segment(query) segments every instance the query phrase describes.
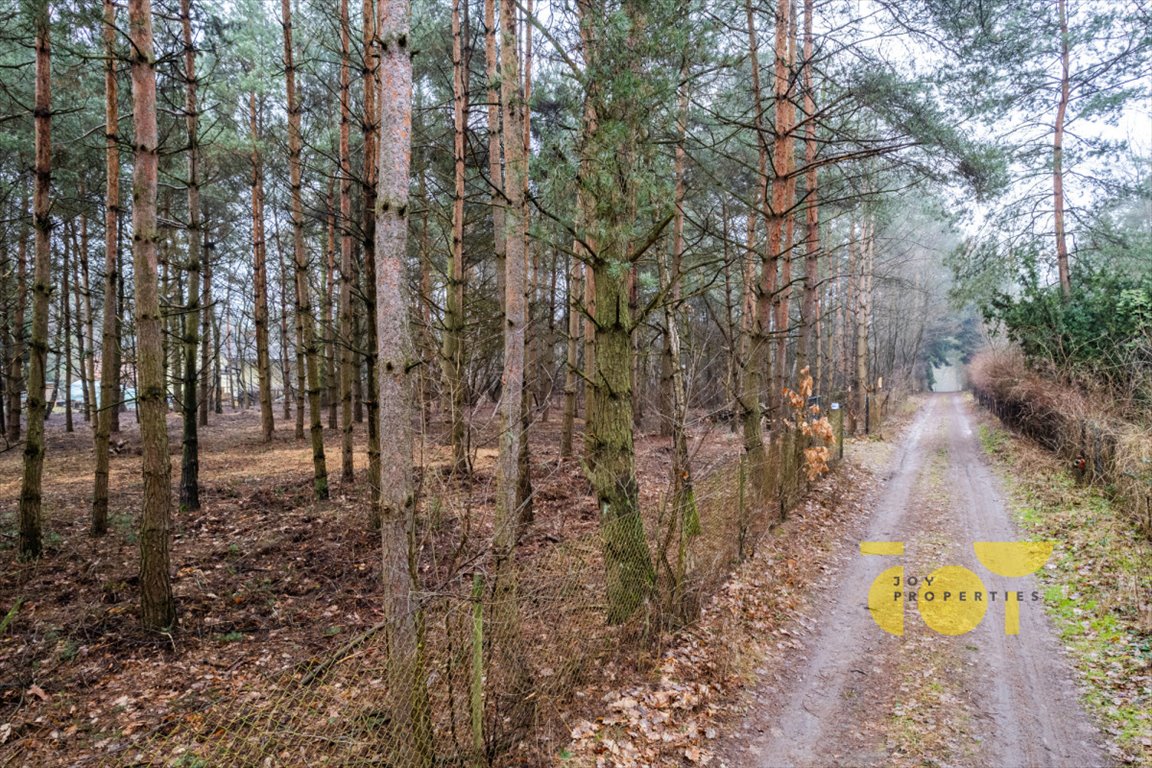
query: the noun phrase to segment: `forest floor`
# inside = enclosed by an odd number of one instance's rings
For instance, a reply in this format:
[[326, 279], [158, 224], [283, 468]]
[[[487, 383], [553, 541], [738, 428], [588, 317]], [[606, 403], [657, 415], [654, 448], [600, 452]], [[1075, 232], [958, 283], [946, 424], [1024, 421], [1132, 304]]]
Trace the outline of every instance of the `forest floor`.
[[[1102, 766], [1128, 762], [1149, 764], [1147, 708], [1137, 689], [1149, 674], [1114, 627], [1099, 633], [1109, 647], [1087, 644], [1076, 665], [1095, 682], [1091, 710], [1108, 732], [1106, 744], [1077, 703], [1078, 684], [1040, 604], [1021, 604], [1019, 636], [1005, 637], [1003, 607], [992, 605], [977, 631], [954, 638], [934, 633], [908, 608], [903, 638], [886, 634], [874, 624], [866, 606], [866, 587], [882, 569], [903, 564], [906, 576], [923, 577], [942, 564], [964, 565], [980, 575], [988, 589], [1033, 591], [1031, 579], [1003, 579], [974, 562], [971, 540], [1017, 540], [1006, 501], [1008, 480], [993, 472], [979, 442], [993, 428], [964, 395], [937, 395], [912, 401], [875, 436], [848, 441], [845, 463], [818, 482], [704, 604], [701, 618], [679, 631], [667, 630], [643, 659], [631, 651], [579, 656], [597, 643], [595, 626], [566, 628], [586, 674], [572, 684], [559, 717], [563, 737], [508, 765], [781, 767], [837, 765], [945, 766]], [[275, 684], [311, 662], [332, 658], [350, 639], [380, 621], [379, 538], [368, 526], [362, 429], [357, 428], [357, 483], [339, 483], [339, 435], [326, 430], [332, 501], [312, 502], [310, 449], [282, 425], [272, 445], [260, 443], [256, 413], [219, 414], [202, 434], [202, 510], [176, 513], [172, 556], [181, 628], [172, 636], [142, 632], [137, 626], [135, 513], [140, 503], [139, 461], [131, 415], [125, 416], [125, 448], [112, 461], [112, 532], [96, 542], [87, 535], [92, 466], [91, 436], [85, 424], [65, 435], [59, 414], [50, 422], [45, 492], [47, 556], [29, 565], [15, 560], [15, 517], [20, 475], [19, 451], [0, 454], [0, 610], [13, 616], [0, 639], [0, 766], [111, 765], [215, 765], [223, 762], [174, 760], [201, 724], [228, 731], [230, 713], [219, 702], [252, 701], [257, 711], [294, 729], [331, 701], [292, 703]], [[577, 461], [559, 459], [556, 419], [538, 426], [533, 459], [537, 517], [519, 549], [534, 563], [544, 563], [567, 544], [595, 540], [596, 511]], [[469, 483], [447, 475], [442, 434], [423, 441], [424, 490], [445, 502], [425, 514], [452, 516], [453, 510], [489, 508], [493, 499], [493, 421], [477, 415], [477, 470]], [[657, 506], [668, 476], [667, 438], [637, 438], [638, 470], [648, 506]], [[740, 452], [739, 437], [698, 420], [693, 455], [703, 475]], [[1082, 562], [1105, 560], [1091, 545], [1092, 531], [1073, 533], [1080, 512], [1062, 518], [1065, 530], [1024, 529], [1039, 536], [1075, 540], [1075, 557], [1053, 557], [1084, 579]], [[1048, 565], [1042, 574], [1045, 608], [1056, 587], [1075, 631], [1088, 585], [1061, 586]], [[468, 536], [480, 542], [490, 535], [484, 515], [440, 525], [468, 560]], [[1021, 464], [996, 469], [1050, 484], [1052, 461], [1026, 454]], [[904, 541], [902, 557], [862, 557], [860, 541]], [[224, 738], [233, 764], [249, 764], [243, 738]], [[347, 696], [363, 696], [367, 682], [353, 679]], [[370, 653], [355, 650], [350, 657], [370, 669]], [[272, 765], [306, 764], [302, 758], [281, 758]], [[541, 622], [557, 622], [546, 600]], [[345, 765], [338, 755], [312, 765]], [[1145, 550], [1121, 557], [1146, 563]], [[450, 570], [446, 553], [433, 567]]]
[[[15, 552], [22, 451], [0, 451], [0, 619], [11, 614], [0, 639], [0, 766], [115, 765], [155, 758], [166, 737], [211, 718], [222, 700], [276, 689], [274, 684], [305, 665], [331, 658], [347, 641], [381, 621], [379, 533], [370, 529], [364, 426], [356, 425], [355, 483], [340, 482], [340, 433], [325, 429], [331, 501], [313, 501], [311, 449], [277, 413], [277, 434], [270, 445], [260, 442], [258, 410], [216, 414], [200, 432], [201, 509], [173, 511], [172, 566], [180, 629], [171, 635], [146, 632], [138, 626], [137, 518], [142, 492], [137, 426], [131, 413], [122, 414], [121, 450], [111, 457], [110, 533], [99, 540], [88, 536], [94, 455], [90, 428], [77, 415], [75, 432], [66, 434], [60, 412], [48, 420], [44, 491], [45, 557], [33, 563], [18, 562]], [[460, 574], [490, 540], [494, 494], [495, 420], [487, 402], [473, 416], [474, 473], [467, 481], [451, 475], [442, 433], [420, 442], [425, 524], [437, 533], [420, 568], [428, 583]], [[541, 561], [568, 541], [595, 541], [598, 515], [578, 460], [559, 458], [559, 413], [535, 426], [533, 436], [534, 523], [519, 544], [518, 555]], [[638, 471], [646, 504], [655, 506], [668, 481], [668, 438], [637, 436]], [[695, 462], [703, 468], [739, 452], [739, 439], [725, 427], [700, 419], [694, 434]], [[180, 470], [179, 417], [169, 416], [174, 491]], [[593, 636], [576, 629], [575, 639]]]

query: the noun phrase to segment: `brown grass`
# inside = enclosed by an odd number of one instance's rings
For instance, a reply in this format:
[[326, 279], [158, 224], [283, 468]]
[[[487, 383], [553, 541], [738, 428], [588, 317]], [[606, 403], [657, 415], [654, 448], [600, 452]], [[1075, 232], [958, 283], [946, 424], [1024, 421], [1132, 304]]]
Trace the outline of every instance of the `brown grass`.
[[1010, 349], [986, 352], [977, 357], [969, 367], [970, 379], [976, 397], [1006, 423], [1036, 440], [1066, 461], [1079, 480], [1101, 487], [1115, 499], [1146, 535], [1152, 537], [1152, 432], [1142, 425], [1126, 421], [1118, 417], [1106, 398], [1088, 394], [1071, 386], [1053, 381], [1028, 368], [1020, 352]]

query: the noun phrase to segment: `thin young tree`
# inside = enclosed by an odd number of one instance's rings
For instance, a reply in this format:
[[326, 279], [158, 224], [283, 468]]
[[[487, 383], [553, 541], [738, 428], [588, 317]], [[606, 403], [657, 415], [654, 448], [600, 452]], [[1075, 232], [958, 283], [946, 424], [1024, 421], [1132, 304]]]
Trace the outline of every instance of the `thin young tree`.
[[765, 202], [767, 241], [763, 256], [759, 302], [759, 318], [765, 340], [775, 333], [775, 357], [769, 362], [769, 349], [764, 350], [766, 377], [769, 387], [767, 401], [770, 424], [774, 426], [782, 405], [788, 312], [787, 296], [790, 279], [790, 247], [786, 235], [786, 226], [790, 218], [789, 184], [792, 146], [789, 116], [790, 80], [788, 55], [791, 0], [777, 0], [775, 15], [775, 56], [773, 83], [774, 107], [774, 127], [772, 153], [772, 176], [770, 192]]
[[[9, 367], [13, 341], [11, 324], [12, 300], [6, 295], [8, 291], [0, 291], [0, 354], [0, 403], [0, 434], [7, 435], [8, 402], [6, 391], [9, 384]], [[4, 275], [7, 281], [11, 281], [12, 269], [9, 256], [9, 244], [7, 226], [0, 231], [0, 274]]]
[[200, 334], [200, 373], [198, 407], [199, 405], [199, 426], [207, 426], [211, 395], [213, 391], [210, 381], [213, 360], [219, 343], [213, 343], [214, 315], [212, 256], [214, 247], [209, 239], [204, 245], [202, 259], [202, 277], [203, 283]]
[[77, 226], [71, 222], [65, 227], [67, 236], [70, 240], [72, 257], [70, 264], [72, 289], [71, 293], [72, 305], [71, 314], [76, 342], [76, 364], [74, 369], [78, 376], [81, 391], [82, 417], [85, 421], [90, 421], [90, 409], [87, 368], [87, 347], [85, 339], [86, 328], [82, 302], [85, 291], [81, 278], [80, 262], [82, 258], [80, 242], [76, 232]]
[[820, 245], [818, 177], [815, 103], [812, 69], [814, 53], [813, 22], [814, 0], [804, 0], [804, 35], [802, 69], [803, 111], [805, 118], [805, 143], [804, 147], [805, 179], [805, 262], [804, 291], [801, 306], [801, 320], [797, 348], [797, 370], [803, 370], [811, 361], [815, 364], [813, 377], [819, 389], [821, 382], [820, 370], [822, 363], [819, 352], [820, 335], [817, 329], [818, 319], [817, 295], [819, 278], [818, 274]]
[[566, 284], [566, 344], [564, 390], [564, 402], [561, 431], [560, 453], [562, 458], [570, 458], [573, 453], [573, 441], [577, 408], [579, 335], [581, 326], [580, 307], [580, 292], [582, 288], [582, 263], [573, 256], [569, 256]]
[[37, 559], [42, 553], [41, 517], [42, 513], [42, 476], [45, 451], [44, 435], [45, 409], [45, 376], [48, 347], [48, 319], [51, 294], [51, 202], [52, 150], [51, 51], [49, 5], [48, 0], [39, 0], [30, 7], [35, 33], [34, 152], [33, 221], [35, 232], [34, 251], [33, 303], [27, 402], [27, 430], [20, 500], [19, 555], [24, 559]]
[[254, 318], [258, 381], [261, 418], [261, 434], [263, 442], [271, 442], [274, 436], [274, 416], [271, 389], [271, 368], [269, 344], [269, 319], [267, 289], [268, 282], [264, 217], [264, 173], [263, 154], [260, 143], [259, 112], [257, 106], [257, 95], [254, 89], [249, 95], [249, 126], [252, 149], [251, 153], [252, 171], [251, 195], [252, 201], [252, 238], [254, 274]]
[[[518, 497], [518, 517], [521, 525], [531, 523], [534, 518], [533, 489], [531, 480], [530, 441], [532, 383], [543, 355], [540, 349], [543, 339], [543, 333], [531, 331], [534, 325], [533, 309], [536, 286], [541, 280], [539, 259], [534, 261], [529, 233], [531, 212], [527, 202], [530, 194], [528, 166], [531, 147], [530, 106], [532, 84], [531, 25], [529, 21], [533, 14], [533, 0], [527, 0], [523, 9], [516, 3], [508, 13], [518, 15], [522, 11], [526, 20], [522, 36], [518, 32], [512, 43], [519, 49], [519, 41], [523, 39], [525, 50], [522, 67], [517, 67], [516, 72], [522, 72], [523, 78], [516, 78], [516, 90], [520, 103], [517, 129], [510, 134], [516, 146], [514, 150], [522, 160], [524, 167], [519, 179], [522, 189], [519, 203], [522, 208], [522, 221], [519, 227], [523, 244], [525, 279], [524, 287], [525, 321], [525, 344], [526, 350], [522, 386], [525, 391], [521, 398], [521, 434], [519, 442]], [[506, 166], [510, 161], [506, 153], [504, 158]], [[548, 414], [545, 407], [543, 418]]]
[[[94, 422], [97, 405], [95, 363], [95, 339], [91, 273], [89, 255], [88, 215], [81, 212], [79, 226], [80, 234], [77, 282], [81, 289], [80, 295], [83, 300], [82, 312], [84, 333], [87, 340], [87, 347], [82, 352], [82, 369], [86, 381], [85, 395], [87, 406], [86, 421]], [[78, 306], [77, 313], [82, 311]]]
[[797, 54], [798, 28], [795, 0], [781, 0], [781, 5], [787, 4], [788, 20], [784, 68], [786, 80], [782, 105], [777, 112], [777, 135], [783, 137], [784, 150], [783, 154], [784, 166], [776, 171], [784, 175], [784, 195], [780, 211], [784, 219], [784, 231], [781, 245], [779, 290], [775, 298], [776, 355], [774, 369], [776, 376], [775, 391], [783, 409], [783, 395], [785, 384], [794, 385], [789, 358], [791, 333], [790, 312], [792, 302], [796, 215], [795, 203], [797, 184], [795, 143], [796, 105], [794, 96], [795, 62]]
[[762, 430], [761, 393], [764, 363], [768, 360], [769, 320], [759, 293], [762, 285], [758, 276], [756, 254], [757, 224], [762, 208], [766, 205], [768, 148], [763, 122], [763, 108], [756, 22], [751, 0], [746, 0], [745, 7], [751, 75], [753, 123], [758, 153], [757, 172], [753, 207], [747, 212], [745, 251], [743, 258], [743, 282], [739, 366], [740, 382], [738, 402], [742, 424], [743, 444], [747, 469], [755, 496], [762, 501], [769, 486], [769, 470]]
[[24, 390], [24, 378], [23, 371], [26, 349], [25, 312], [27, 301], [27, 248], [28, 242], [26, 221], [25, 217], [28, 208], [26, 196], [22, 196], [20, 207], [20, 215], [16, 224], [18, 229], [16, 270], [14, 291], [15, 297], [15, 305], [12, 321], [12, 343], [6, 373], [8, 377], [7, 392], [7, 438], [10, 444], [18, 443], [21, 437], [22, 426], [21, 405], [21, 395]]
[[503, 141], [500, 104], [501, 93], [500, 82], [500, 64], [497, 51], [496, 0], [485, 0], [484, 11], [487, 102], [488, 156], [490, 197], [492, 209], [494, 249], [498, 300], [503, 301], [504, 260], [506, 251], [506, 233], [503, 197], [504, 184], [502, 154]]
[[[304, 237], [304, 215], [302, 181], [302, 145], [300, 96], [297, 90], [295, 61], [293, 46], [291, 0], [282, 0], [282, 17], [284, 60], [287, 96], [289, 162], [298, 341], [302, 348], [297, 357], [297, 364], [306, 368], [306, 386], [310, 420], [310, 431], [314, 473], [314, 494], [317, 500], [328, 500], [329, 494], [323, 436], [322, 414], [320, 396], [321, 387], [316, 333], [308, 275], [308, 262]], [[298, 421], [302, 411], [298, 409]]]
[[[67, 235], [67, 225], [62, 237], [59, 304], [57, 333], [58, 337], [57, 352], [57, 365], [60, 365], [60, 352], [63, 351], [65, 419], [65, 430], [68, 434], [74, 431], [72, 402], [71, 394], [73, 365], [71, 331], [73, 327], [69, 301], [71, 291], [70, 270], [72, 255]], [[55, 387], [59, 382], [59, 373], [54, 377]]]
[[355, 370], [352, 293], [355, 280], [352, 253], [352, 228], [351, 211], [352, 177], [350, 146], [351, 109], [350, 48], [351, 28], [349, 15], [348, 0], [340, 0], [341, 47], [340, 68], [339, 195], [340, 271], [339, 316], [340, 321], [339, 350], [339, 382], [340, 418], [342, 433], [341, 453], [342, 463], [341, 480], [347, 483], [354, 481], [352, 386]]
[[[504, 222], [505, 228], [503, 354], [499, 427], [500, 431], [497, 470], [497, 494], [494, 546], [495, 593], [493, 600], [493, 618], [495, 637], [514, 681], [511, 685], [519, 695], [513, 721], [518, 727], [529, 721], [531, 710], [529, 673], [523, 658], [523, 640], [520, 636], [516, 570], [513, 555], [517, 539], [525, 520], [528, 496], [525, 490], [525, 439], [526, 351], [528, 270], [526, 194], [528, 169], [527, 148], [523, 141], [524, 96], [517, 76], [501, 79], [501, 107], [505, 141], [504, 148], [505, 195]], [[520, 71], [515, 0], [502, 0], [500, 10], [500, 72], [514, 75]]]
[[339, 430], [339, 380], [337, 342], [337, 327], [339, 308], [334, 301], [337, 277], [338, 229], [344, 226], [339, 220], [337, 188], [341, 169], [338, 145], [337, 173], [328, 177], [328, 193], [326, 199], [326, 239], [322, 273], [320, 338], [316, 342], [320, 356], [321, 404], [328, 412], [328, 429]]
[[[468, 104], [468, 73], [463, 40], [464, 33], [461, 10], [462, 0], [453, 0], [452, 21], [453, 51], [453, 79], [454, 181], [450, 267], [448, 275], [444, 318], [443, 373], [450, 417], [450, 436], [453, 454], [453, 471], [466, 475], [469, 471], [467, 428], [465, 416], [466, 400], [464, 363], [465, 359], [464, 336], [465, 323], [464, 306], [464, 251], [463, 247], [465, 206], [465, 139]], [[467, 4], [463, 3], [466, 15]]]
[[362, 32], [365, 61], [363, 76], [363, 144], [364, 150], [362, 202], [363, 232], [363, 261], [365, 329], [365, 360], [367, 372], [368, 470], [372, 511], [370, 516], [373, 526], [379, 523], [381, 464], [379, 430], [379, 386], [377, 372], [377, 303], [375, 243], [376, 201], [379, 155], [378, 145], [379, 123], [379, 112], [376, 106], [380, 87], [379, 50], [377, 32], [377, 13], [373, 0], [362, 0]]
[[[9, 367], [13, 341], [11, 322], [11, 316], [13, 299], [8, 296], [8, 291], [0, 291], [0, 434], [7, 435], [8, 401], [6, 391], [9, 384]], [[8, 228], [4, 227], [0, 232], [0, 274], [5, 276], [7, 284], [12, 282], [12, 268], [9, 251]], [[14, 297], [15, 291], [11, 291]]]
[[[273, 241], [276, 246], [277, 260], [276, 264], [279, 277], [279, 330], [281, 374], [284, 389], [283, 408], [283, 419], [288, 422], [292, 417], [292, 407], [294, 395], [292, 382], [293, 378], [289, 353], [289, 332], [288, 287], [289, 283], [288, 270], [285, 260], [279, 226], [279, 217], [273, 212]], [[297, 419], [295, 436], [298, 440], [302, 437], [300, 430], [302, 423]]]
[[156, 88], [156, 61], [153, 45], [151, 0], [132, 0], [128, 3], [135, 157], [133, 176], [134, 198], [132, 228], [136, 303], [137, 389], [143, 460], [143, 503], [139, 531], [140, 563], [141, 617], [144, 627], [163, 631], [175, 625], [176, 611], [171, 586], [169, 554], [172, 497], [170, 463], [166, 422], [166, 395], [161, 316], [158, 286], [157, 231], [158, 142]]
[[179, 495], [181, 507], [188, 510], [199, 510], [199, 451], [197, 395], [198, 373], [198, 350], [200, 326], [201, 258], [202, 234], [200, 184], [199, 115], [197, 97], [196, 51], [191, 18], [191, 0], [181, 0], [180, 11], [184, 51], [185, 110], [188, 162], [187, 195], [188, 214], [187, 231], [187, 305], [181, 319], [184, 331], [182, 413], [183, 429], [181, 475]]
[[687, 122], [689, 100], [686, 66], [682, 70], [678, 109], [678, 138], [674, 153], [674, 198], [676, 209], [674, 214], [670, 263], [666, 265], [663, 255], [658, 262], [659, 281], [668, 294], [664, 307], [666, 367], [669, 371], [669, 417], [672, 454], [671, 470], [672, 504], [673, 520], [669, 531], [675, 535], [676, 552], [671, 605], [686, 620], [692, 618], [693, 609], [685, 592], [691, 540], [700, 534], [700, 523], [693, 485], [686, 424], [687, 418], [687, 389], [682, 362], [679, 326], [682, 300], [682, 268], [684, 253], [684, 225]]

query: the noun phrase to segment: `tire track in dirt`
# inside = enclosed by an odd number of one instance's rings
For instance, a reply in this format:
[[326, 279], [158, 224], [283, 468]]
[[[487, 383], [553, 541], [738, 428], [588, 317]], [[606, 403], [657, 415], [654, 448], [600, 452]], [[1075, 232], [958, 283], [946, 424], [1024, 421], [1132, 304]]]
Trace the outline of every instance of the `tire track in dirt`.
[[[1019, 634], [1005, 635], [1003, 603], [994, 603], [981, 625], [970, 637], [976, 648], [982, 682], [972, 693], [973, 702], [988, 724], [985, 754], [1004, 768], [1040, 766], [1105, 766], [1113, 764], [1099, 745], [1099, 735], [1077, 700], [1077, 680], [1039, 602], [1024, 601], [1019, 608]], [[1033, 577], [1009, 579], [992, 575], [976, 561], [971, 541], [1010, 541], [1020, 538], [1008, 513], [1000, 483], [985, 462], [967, 403], [956, 394], [948, 404], [951, 485], [966, 533], [965, 550], [967, 562], [960, 563], [980, 574], [989, 591], [1019, 590], [1027, 596], [1038, 588]]]
[[[867, 721], [852, 730], [829, 729], [825, 724], [846, 719], [844, 700], [854, 700], [862, 677], [883, 677], [886, 671], [880, 665], [893, 658], [899, 639], [881, 632], [873, 623], [866, 602], [867, 586], [889, 565], [884, 558], [848, 556], [847, 566], [828, 596], [831, 606], [817, 615], [819, 624], [803, 658], [794, 665], [775, 690], [763, 692], [759, 710], [741, 730], [749, 737], [741, 755], [735, 755], [727, 761], [729, 765], [763, 766], [824, 765], [837, 760], [849, 749], [871, 751], [867, 745], [871, 738], [857, 739], [869, 730]], [[924, 460], [921, 443], [936, 411], [934, 399], [925, 406], [909, 426], [889, 465], [885, 486], [863, 535], [865, 540], [896, 541], [905, 537], [903, 514]], [[871, 756], [882, 763], [884, 755], [873, 751]], [[828, 740], [835, 733], [835, 742]]]
[[[816, 625], [801, 651], [774, 683], [762, 685], [754, 711], [734, 733], [721, 764], [751, 768], [900, 765], [928, 757], [922, 764], [1054, 768], [1095, 768], [1109, 765], [1092, 725], [1077, 703], [1074, 678], [1038, 604], [1021, 606], [1019, 636], [1004, 636], [1004, 608], [991, 606], [978, 630], [963, 636], [947, 637], [928, 630], [913, 609], [906, 613], [904, 637], [889, 636], [873, 623], [867, 604], [868, 585], [886, 567], [904, 563], [906, 576], [922, 576], [943, 564], [963, 565], [981, 576], [988, 590], [1033, 590], [1031, 579], [1002, 579], [976, 563], [973, 541], [1008, 541], [1017, 539], [996, 480], [985, 464], [961, 395], [931, 397], [901, 439], [874, 500], [872, 516], [860, 532], [860, 541], [907, 541], [906, 557], [865, 557], [848, 551], [827, 595], [827, 608], [816, 612]], [[932, 737], [920, 746], [932, 754], [908, 753], [905, 743], [927, 733]], [[894, 721], [913, 723], [919, 733], [892, 735]]]

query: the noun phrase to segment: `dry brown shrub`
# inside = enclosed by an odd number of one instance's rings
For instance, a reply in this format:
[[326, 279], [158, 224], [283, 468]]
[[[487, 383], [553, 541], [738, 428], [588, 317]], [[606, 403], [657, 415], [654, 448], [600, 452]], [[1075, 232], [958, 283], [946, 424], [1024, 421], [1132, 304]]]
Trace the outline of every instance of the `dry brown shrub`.
[[1074, 474], [1083, 482], [1099, 485], [1109, 492], [1147, 535], [1152, 536], [1152, 435], [1147, 428], [1120, 418], [1107, 399], [1046, 377], [1029, 368], [1018, 349], [983, 352], [969, 366], [970, 381], [976, 397], [1008, 424], [1034, 439], [1068, 461]]
[[1137, 425], [1127, 425], [1119, 432], [1115, 453], [1115, 474], [1113, 480], [1118, 496], [1124, 499], [1126, 505], [1147, 535], [1152, 536], [1152, 434]]

